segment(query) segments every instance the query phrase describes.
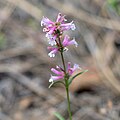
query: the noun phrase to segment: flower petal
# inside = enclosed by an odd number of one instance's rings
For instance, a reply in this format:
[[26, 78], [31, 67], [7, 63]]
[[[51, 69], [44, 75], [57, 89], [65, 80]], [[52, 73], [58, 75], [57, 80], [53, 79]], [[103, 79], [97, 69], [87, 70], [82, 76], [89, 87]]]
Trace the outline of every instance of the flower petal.
[[68, 20], [65, 19], [65, 14], [63, 17], [61, 13], [59, 13], [57, 17], [56, 23], [57, 22], [63, 23]]
[[78, 44], [75, 40], [76, 39], [74, 39], [70, 41], [70, 39], [68, 35], [65, 35], [64, 39], [62, 43], [64, 47], [68, 46], [69, 45], [75, 45], [77, 48]]
[[81, 69], [78, 64], [74, 64], [73, 68], [71, 69], [74, 71], [78, 69]]
[[41, 21], [41, 26], [51, 26], [55, 23], [53, 22], [46, 17], [43, 16], [42, 20]]
[[55, 57], [55, 55], [58, 51], [58, 48], [54, 48], [48, 55], [50, 57]]
[[66, 34], [62, 43], [64, 47], [68, 46], [69, 41], [70, 37], [67, 35]]
[[73, 20], [72, 22], [64, 24], [59, 25], [61, 26], [61, 30], [65, 31], [66, 30], [71, 30], [69, 29], [74, 30], [76, 29], [74, 22], [73, 24]]
[[78, 44], [75, 40], [74, 38], [73, 40], [69, 41], [68, 45], [75, 45], [77, 48]]
[[68, 62], [67, 71], [69, 75], [72, 75], [74, 71], [78, 70], [76, 69], [81, 69], [78, 64], [74, 64], [73, 68], [71, 68], [71, 64], [72, 63]]
[[53, 82], [54, 80], [58, 80], [64, 78], [63, 76], [52, 76], [52, 74], [49, 80], [49, 82]]
[[65, 74], [61, 71], [55, 70], [57, 69], [52, 68], [51, 71], [56, 74], [58, 75], [62, 75]]

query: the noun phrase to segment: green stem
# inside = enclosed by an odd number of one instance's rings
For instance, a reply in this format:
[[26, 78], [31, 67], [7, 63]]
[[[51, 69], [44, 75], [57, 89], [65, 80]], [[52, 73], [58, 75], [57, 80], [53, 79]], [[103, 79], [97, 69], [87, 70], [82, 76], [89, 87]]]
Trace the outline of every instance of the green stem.
[[66, 87], [67, 99], [68, 107], [68, 111], [70, 120], [72, 120], [72, 116], [70, 104], [70, 103], [69, 90], [69, 89], [70, 88]]
[[61, 52], [61, 56], [64, 69], [65, 74], [66, 76], [66, 68], [64, 59], [63, 54], [63, 52]]
[[65, 74], [66, 76], [66, 70], [65, 61], [63, 55], [63, 47], [61, 43], [60, 37], [58, 37], [59, 44], [62, 50], [60, 52], [62, 60], [62, 62]]
[[[70, 120], [72, 120], [72, 115], [71, 111], [70, 102], [69, 91], [69, 87], [67, 74], [66, 69], [65, 62], [63, 54], [63, 51], [60, 51], [62, 60], [62, 62], [64, 70], [65, 76], [64, 81], [65, 79], [65, 84], [67, 96], [67, 97], [68, 111]], [[60, 46], [62, 47], [61, 41], [59, 36], [59, 38], [58, 38]]]

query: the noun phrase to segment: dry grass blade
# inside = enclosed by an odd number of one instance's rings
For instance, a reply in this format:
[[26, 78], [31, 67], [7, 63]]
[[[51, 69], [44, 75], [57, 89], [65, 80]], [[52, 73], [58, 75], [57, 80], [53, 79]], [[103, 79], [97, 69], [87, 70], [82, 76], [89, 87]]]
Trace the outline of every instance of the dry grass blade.
[[14, 5], [15, 6], [20, 8], [32, 16], [39, 21], [41, 17], [42, 13], [40, 9], [39, 9], [35, 6], [29, 3], [28, 1], [24, 0], [5, 0], [7, 1]]
[[25, 46], [27, 47], [25, 48], [21, 47], [13, 48], [6, 50], [5, 50], [1, 52], [0, 53], [0, 60], [1, 60], [13, 57], [18, 56], [22, 54], [26, 54], [32, 52], [32, 48], [30, 47]]
[[[81, 9], [78, 9], [71, 5], [72, 4], [66, 4], [68, 5], [64, 4], [60, 3], [62, 2], [55, 1], [52, 3], [48, 1], [47, 0], [47, 4], [52, 7], [64, 13], [69, 14], [77, 18], [78, 18], [78, 19], [91, 24], [94, 25], [96, 25], [100, 27], [103, 27], [111, 29], [120, 31], [120, 22], [115, 20], [112, 20], [104, 18], [90, 14], [86, 12]], [[67, 9], [66, 7], [67, 5]]]
[[109, 83], [111, 87], [111, 89], [117, 93], [120, 93], [120, 84], [118, 80], [116, 78], [111, 70], [108, 65], [105, 65], [105, 62], [104, 55], [103, 51], [100, 50], [97, 45], [95, 41], [94, 37], [90, 31], [89, 30], [85, 31], [82, 31], [82, 34], [87, 45], [93, 57], [97, 64], [98, 68], [99, 68], [101, 73], [106, 77], [104, 78], [108, 78], [107, 79], [102, 81], [108, 84]]
[[18, 81], [18, 82], [22, 84], [38, 95], [40, 96], [44, 96], [49, 93], [48, 92], [46, 89], [44, 89], [38, 85], [38, 84], [33, 81], [29, 80], [28, 78], [21, 74], [16, 72], [9, 72], [8, 74], [13, 78]]
[[9, 19], [7, 18], [9, 18], [16, 7], [16, 6], [13, 5], [9, 3], [5, 3], [7, 4], [4, 9], [3, 8], [0, 12], [0, 31], [1, 29], [5, 24], [5, 21]]

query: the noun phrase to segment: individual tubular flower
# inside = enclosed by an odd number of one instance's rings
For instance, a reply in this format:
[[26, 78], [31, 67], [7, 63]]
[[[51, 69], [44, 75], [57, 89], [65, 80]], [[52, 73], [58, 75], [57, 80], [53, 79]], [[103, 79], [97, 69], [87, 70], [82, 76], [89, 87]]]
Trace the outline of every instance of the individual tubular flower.
[[67, 35], [66, 34], [62, 43], [64, 47], [66, 47], [70, 45], [75, 45], [77, 48], [78, 44], [75, 40], [76, 39], [70, 40], [70, 37]]
[[64, 32], [62, 31], [71, 30], [69, 29], [74, 30], [76, 29], [74, 22], [73, 24], [73, 21], [69, 23], [64, 23], [68, 20], [65, 19], [65, 15], [61, 15], [61, 13], [59, 13], [57, 17], [56, 22], [54, 22], [50, 20], [46, 17], [43, 17], [42, 21], [41, 19], [41, 26], [45, 26], [45, 28], [43, 28], [43, 32], [46, 32], [46, 36], [49, 40], [50, 41], [55, 41], [56, 37], [62, 34]]
[[[56, 69], [54, 68], [51, 69], [52, 72], [58, 76], [53, 76], [52, 74], [49, 80], [49, 82], [53, 82], [52, 83], [57, 80], [62, 79], [64, 79], [65, 75], [65, 73], [63, 69], [61, 67], [57, 66], [56, 65]], [[78, 64], [74, 64], [73, 68], [72, 66], [71, 68], [71, 64], [72, 63], [68, 62], [67, 69], [66, 71], [69, 76], [70, 77], [77, 69], [81, 69], [80, 68]]]
[[58, 66], [57, 65], [55, 70], [55, 68], [51, 68], [51, 70], [54, 74], [58, 75], [56, 76], [51, 75], [50, 80], [49, 78], [49, 82], [51, 82], [61, 79], [65, 78], [64, 77], [64, 72], [62, 68]]
[[50, 51], [48, 54], [49, 57], [55, 57], [56, 53], [58, 52], [58, 48], [54, 47], [48, 47], [48, 51], [49, 49]]
[[67, 72], [70, 77], [77, 69], [81, 69], [78, 64], [74, 64], [72, 68], [71, 66], [71, 63], [69, 61], [67, 67]]
[[61, 30], [63, 31], [68, 30], [72, 29], [70, 30], [75, 30], [76, 28], [74, 22], [73, 24], [73, 20], [72, 22], [64, 24], [61, 24]]
[[43, 19], [41, 21], [41, 26], [45, 26], [50, 27], [55, 23], [53, 22], [46, 17], [43, 16]]

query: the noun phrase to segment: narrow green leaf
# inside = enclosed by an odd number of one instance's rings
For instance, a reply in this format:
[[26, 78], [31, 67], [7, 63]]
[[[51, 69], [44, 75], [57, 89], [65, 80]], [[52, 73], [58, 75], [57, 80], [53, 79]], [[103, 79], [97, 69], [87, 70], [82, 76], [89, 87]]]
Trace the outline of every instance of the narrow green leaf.
[[71, 78], [69, 79], [68, 84], [69, 86], [75, 78], [80, 75], [88, 71], [89, 70], [85, 70], [83, 71], [78, 73]]
[[62, 81], [56, 81], [52, 82], [49, 86], [50, 89], [53, 85], [60, 83], [64, 85], [65, 86], [64, 82]]
[[57, 112], [55, 112], [54, 115], [60, 120], [66, 120]]

